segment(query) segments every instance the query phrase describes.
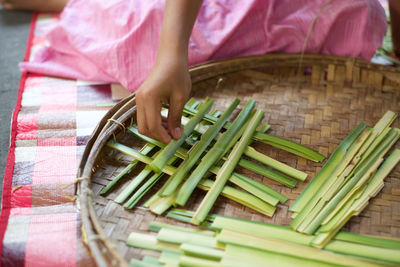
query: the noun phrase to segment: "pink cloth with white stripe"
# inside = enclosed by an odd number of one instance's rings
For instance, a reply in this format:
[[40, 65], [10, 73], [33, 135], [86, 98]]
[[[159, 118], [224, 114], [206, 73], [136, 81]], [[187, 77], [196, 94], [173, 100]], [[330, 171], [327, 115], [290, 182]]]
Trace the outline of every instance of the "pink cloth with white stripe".
[[[310, 53], [330, 54], [370, 59], [381, 44], [386, 31], [386, 17], [383, 9], [377, 0], [240, 0], [204, 0], [192, 33], [189, 45], [189, 64], [192, 65], [215, 59], [275, 52], [295, 53], [301, 51], [308, 31], [312, 22], [319, 12], [321, 13], [315, 22], [308, 40], [305, 52]], [[164, 1], [150, 0], [143, 1], [133, 0], [110, 0], [106, 1], [86, 0], [71, 0], [62, 13], [60, 22], [47, 35], [51, 45], [39, 52], [33, 62], [20, 63], [21, 69], [29, 71], [70, 78], [120, 83], [130, 91], [136, 90], [148, 75], [154, 63], [157, 51], [159, 34], [163, 15]]]

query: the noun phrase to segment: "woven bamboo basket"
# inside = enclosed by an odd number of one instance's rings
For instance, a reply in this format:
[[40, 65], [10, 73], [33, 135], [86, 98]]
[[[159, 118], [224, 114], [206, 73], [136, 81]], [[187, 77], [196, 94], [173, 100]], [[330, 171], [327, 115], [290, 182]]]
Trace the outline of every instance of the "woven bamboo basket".
[[[190, 68], [193, 85], [192, 96], [202, 101], [207, 95], [215, 100], [214, 108], [225, 110], [235, 96], [242, 100], [241, 105], [248, 99], [257, 100], [257, 107], [265, 112], [264, 121], [272, 125], [271, 134], [304, 144], [328, 156], [350, 131], [362, 120], [372, 127], [388, 109], [400, 113], [400, 71], [394, 68], [375, 64], [357, 59], [322, 55], [276, 54], [229, 59], [204, 64]], [[106, 141], [114, 138], [137, 149], [143, 146], [143, 142], [124, 131], [120, 124], [129, 125], [135, 122], [135, 94], [132, 94], [112, 108], [101, 121], [88, 142], [79, 169], [77, 190], [81, 212], [83, 227], [89, 249], [98, 266], [124, 266], [131, 257], [139, 258], [152, 252], [127, 247], [124, 242], [132, 231], [146, 231], [149, 223], [154, 220], [182, 224], [156, 215], [139, 206], [131, 211], [112, 201], [122, 189], [125, 182], [136, 175], [141, 169], [135, 170], [110, 193], [104, 197], [99, 195], [100, 190], [127, 165], [133, 160], [105, 146]], [[312, 179], [323, 163], [315, 163], [263, 144], [254, 143], [254, 147], [262, 152], [309, 174], [309, 178], [292, 189], [280, 185], [259, 175], [249, 173], [245, 174], [268, 185], [284, 194], [289, 200], [285, 205], [279, 204], [277, 211], [271, 219], [221, 196], [218, 199], [212, 211], [214, 213], [284, 225], [288, 225], [291, 220], [288, 208]], [[385, 186], [378, 196], [374, 198], [360, 216], [351, 219], [342, 230], [356, 233], [400, 237], [400, 165], [385, 179]], [[196, 191], [185, 208], [194, 210], [203, 198], [204, 192]], [[400, 127], [398, 118], [394, 123], [394, 127]]]

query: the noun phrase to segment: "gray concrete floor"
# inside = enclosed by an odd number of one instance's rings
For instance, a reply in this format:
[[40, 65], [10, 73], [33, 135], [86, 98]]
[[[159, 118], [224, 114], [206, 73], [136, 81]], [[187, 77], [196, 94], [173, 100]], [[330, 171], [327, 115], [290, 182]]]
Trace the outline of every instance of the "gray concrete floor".
[[0, 131], [0, 174], [1, 183], [0, 194], [2, 191], [2, 187], [5, 168], [9, 148], [10, 126], [10, 122], [13, 110], [16, 104], [19, 82], [21, 74], [17, 64], [23, 60], [25, 54], [26, 44], [29, 31], [32, 13], [19, 11], [7, 11], [0, 9], [0, 120], [1, 124]]

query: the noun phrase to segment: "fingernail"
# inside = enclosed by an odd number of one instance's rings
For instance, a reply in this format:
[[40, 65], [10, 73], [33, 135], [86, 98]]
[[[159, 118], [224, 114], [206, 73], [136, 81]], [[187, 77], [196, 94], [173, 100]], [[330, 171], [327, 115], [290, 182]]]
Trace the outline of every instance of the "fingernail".
[[182, 134], [182, 131], [180, 127], [178, 127], [174, 129], [174, 134], [176, 139], [180, 138]]

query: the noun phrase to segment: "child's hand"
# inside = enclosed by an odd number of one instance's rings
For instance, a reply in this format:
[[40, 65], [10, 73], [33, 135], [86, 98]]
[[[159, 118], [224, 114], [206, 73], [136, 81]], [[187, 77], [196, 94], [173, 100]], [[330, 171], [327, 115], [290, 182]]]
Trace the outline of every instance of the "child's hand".
[[[172, 137], [176, 139], [181, 137], [181, 117], [184, 106], [189, 97], [191, 86], [191, 80], [188, 71], [188, 45], [189, 39], [196, 17], [201, 5], [201, 0], [167, 0], [165, 7], [162, 28], [161, 30], [156, 62], [150, 74], [142, 85], [138, 90], [136, 96], [138, 129], [140, 133], [159, 140], [165, 143], [169, 143]], [[163, 103], [169, 103], [169, 112], [167, 120], [163, 120], [161, 116], [161, 108]]]
[[[140, 133], [161, 141], [165, 143], [169, 143], [172, 137], [176, 139], [181, 137], [181, 117], [184, 106], [189, 97], [191, 88], [191, 82], [186, 61], [178, 58], [171, 57], [158, 60], [149, 76], [138, 90], [136, 96], [138, 129]], [[167, 120], [160, 115], [161, 109], [163, 103], [170, 103], [169, 111]]]

